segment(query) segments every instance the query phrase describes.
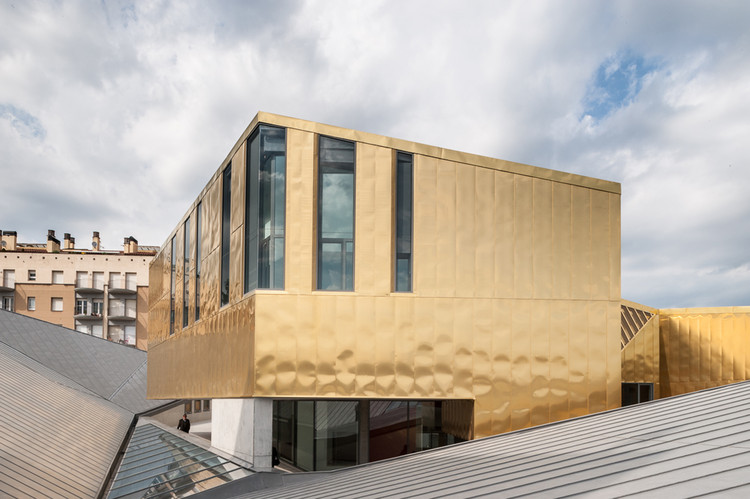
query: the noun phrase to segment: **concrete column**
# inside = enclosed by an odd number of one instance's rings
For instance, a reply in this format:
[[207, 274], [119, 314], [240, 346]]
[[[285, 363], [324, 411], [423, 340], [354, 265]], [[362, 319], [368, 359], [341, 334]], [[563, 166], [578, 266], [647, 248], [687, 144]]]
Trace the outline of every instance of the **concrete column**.
[[273, 413], [273, 400], [262, 398], [245, 398], [243, 399], [213, 399], [212, 406], [211, 442], [212, 446], [247, 462], [252, 463], [254, 470], [268, 470], [272, 468], [272, 435]]

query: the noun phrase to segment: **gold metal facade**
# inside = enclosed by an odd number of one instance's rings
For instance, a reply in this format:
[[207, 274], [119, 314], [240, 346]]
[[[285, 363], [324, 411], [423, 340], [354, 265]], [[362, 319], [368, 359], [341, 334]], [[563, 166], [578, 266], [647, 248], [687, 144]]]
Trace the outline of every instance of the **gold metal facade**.
[[622, 382], [654, 383], [654, 398], [660, 398], [676, 395], [750, 379], [750, 307], [729, 307], [657, 310], [626, 302], [654, 314], [622, 350]]
[[[623, 327], [630, 325], [634, 330], [636, 326], [640, 326], [632, 336], [622, 349], [621, 355], [622, 371], [622, 383], [653, 383], [654, 388], [653, 395], [655, 399], [661, 398], [660, 368], [659, 325], [659, 311], [642, 305], [623, 301], [624, 308], [623, 313]], [[637, 322], [639, 318], [646, 323]], [[633, 315], [625, 315], [629, 313]]]
[[716, 308], [676, 309], [660, 310], [660, 359], [659, 364], [661, 383], [661, 393], [663, 397], [681, 394], [750, 379], [750, 307], [723, 307]]
[[[148, 395], [154, 398], [265, 397], [461, 399], [474, 402], [473, 433], [479, 437], [620, 406], [620, 192], [618, 184], [259, 112], [187, 214], [193, 221], [196, 204], [203, 203], [201, 319], [182, 330], [182, 219], [152, 264]], [[287, 145], [285, 290], [258, 290], [243, 296], [244, 163], [246, 139], [259, 121], [287, 128]], [[355, 283], [353, 292], [316, 291], [316, 147], [318, 134], [356, 141]], [[413, 293], [393, 293], [393, 186], [395, 149], [414, 154]], [[230, 304], [219, 309], [221, 173], [231, 159], [233, 164]], [[171, 236], [176, 236], [176, 334], [169, 334]]]

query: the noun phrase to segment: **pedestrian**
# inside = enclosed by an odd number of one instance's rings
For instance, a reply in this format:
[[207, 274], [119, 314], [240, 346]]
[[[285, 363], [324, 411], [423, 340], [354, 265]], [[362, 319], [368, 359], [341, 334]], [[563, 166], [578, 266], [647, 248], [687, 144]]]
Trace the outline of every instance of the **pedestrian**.
[[190, 429], [190, 421], [187, 417], [187, 416], [186, 412], [179, 421], [177, 428], [179, 430], [189, 433]]

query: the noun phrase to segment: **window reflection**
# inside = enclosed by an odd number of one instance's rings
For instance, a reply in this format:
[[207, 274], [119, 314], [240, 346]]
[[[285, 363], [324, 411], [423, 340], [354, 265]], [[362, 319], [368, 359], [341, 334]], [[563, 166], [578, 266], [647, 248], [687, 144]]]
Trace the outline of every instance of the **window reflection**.
[[343, 290], [350, 291], [354, 289], [354, 273], [353, 264], [354, 260], [355, 172], [355, 151], [353, 143], [320, 136], [319, 149], [318, 211], [318, 290]]

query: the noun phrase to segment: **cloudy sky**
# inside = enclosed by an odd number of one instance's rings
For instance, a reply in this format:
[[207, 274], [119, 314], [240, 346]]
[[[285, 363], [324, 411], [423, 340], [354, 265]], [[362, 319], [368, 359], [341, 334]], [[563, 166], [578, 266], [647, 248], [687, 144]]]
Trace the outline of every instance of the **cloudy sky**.
[[141, 244], [160, 245], [258, 110], [265, 111], [622, 182], [622, 297], [656, 307], [750, 305], [750, 2], [628, 1], [250, 1], [0, 1], [0, 229], [18, 231], [21, 242], [44, 242], [47, 229], [73, 233], [79, 246], [88, 246], [92, 230], [100, 230], [104, 248], [120, 248], [124, 236], [134, 235]]

